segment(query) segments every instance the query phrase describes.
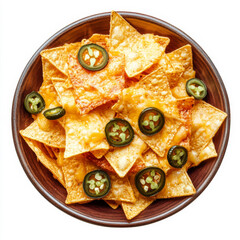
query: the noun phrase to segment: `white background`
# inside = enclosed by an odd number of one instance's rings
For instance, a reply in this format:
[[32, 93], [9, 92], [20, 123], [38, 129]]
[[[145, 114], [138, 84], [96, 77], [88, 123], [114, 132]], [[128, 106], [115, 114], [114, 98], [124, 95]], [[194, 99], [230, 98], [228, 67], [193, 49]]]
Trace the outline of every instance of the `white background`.
[[[138, 0], [97, 0], [86, 1], [76, 0], [43, 0], [39, 1], [27, 0], [16, 1], [10, 0], [0, 0], [0, 236], [0, 240], [17, 239], [31, 240], [56, 239], [139, 239], [220, 239], [240, 239], [239, 226], [240, 200], [239, 196], [240, 186], [240, 156], [239, 152], [240, 120], [240, 29], [239, 25], [240, 19], [238, 1], [230, 0], [199, 1], [183, 0], [156, 0], [150, 0], [144, 1]], [[60, 29], [74, 21], [92, 14], [109, 11], [120, 10], [133, 11], [148, 14], [169, 22], [182, 30], [194, 39], [207, 53], [214, 63], [223, 79], [230, 98], [232, 116], [230, 141], [223, 162], [216, 176], [207, 188], [196, 200], [183, 210], [172, 216], [159, 222], [145, 226], [134, 228], [110, 228], [102, 227], [83, 222], [72, 217], [59, 210], [42, 197], [30, 182], [24, 172], [17, 157], [13, 143], [11, 128], [11, 106], [14, 93], [19, 78], [27, 62], [42, 43]]]

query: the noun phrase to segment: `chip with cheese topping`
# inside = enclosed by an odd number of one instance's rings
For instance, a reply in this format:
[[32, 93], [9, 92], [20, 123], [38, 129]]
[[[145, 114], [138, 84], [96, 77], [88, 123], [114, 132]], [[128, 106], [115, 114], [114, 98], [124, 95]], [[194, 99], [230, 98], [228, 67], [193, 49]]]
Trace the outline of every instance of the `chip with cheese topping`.
[[127, 146], [119, 148], [115, 148], [111, 151], [108, 152], [105, 156], [105, 157], [110, 164], [116, 172], [117, 173], [119, 177], [124, 177], [132, 167], [137, 160], [137, 159], [141, 158], [141, 154], [146, 150], [147, 146], [136, 134], [131, 144]]
[[169, 42], [169, 38], [156, 36], [152, 34], [141, 34], [135, 29], [117, 13], [113, 11], [111, 16], [110, 29], [110, 52], [115, 53], [124, 53], [126, 60], [125, 71], [129, 77], [134, 77], [153, 65], [155, 63], [159, 61], [167, 46]]
[[62, 104], [66, 110], [66, 113], [64, 117], [64, 126], [66, 137], [66, 143], [64, 155], [65, 158], [72, 157], [85, 152], [100, 150], [108, 150], [109, 146], [105, 137], [104, 128], [107, 122], [113, 117], [114, 113], [110, 108], [110, 106], [104, 105], [94, 110], [89, 113], [84, 115], [80, 115], [77, 107], [76, 107], [73, 95], [73, 88], [66, 88], [63, 81], [56, 79], [53, 79], [53, 83], [60, 97]]
[[68, 65], [67, 61], [66, 46], [64, 46], [66, 45], [54, 48], [44, 50], [41, 52], [41, 56], [48, 60], [48, 61], [64, 74], [67, 76], [68, 74]]
[[192, 195], [197, 192], [190, 178], [187, 173], [184, 169], [179, 169], [181, 170], [176, 170], [171, 172], [166, 178], [166, 182], [164, 187], [161, 192], [159, 192], [156, 196], [157, 199], [167, 198], [171, 198], [187, 196]]
[[[68, 193], [66, 200], [66, 204], [79, 203], [85, 203], [93, 200], [85, 194], [83, 188], [83, 180], [85, 175], [89, 172], [98, 169], [93, 163], [86, 159], [83, 155], [79, 155], [79, 156], [71, 158], [64, 159], [64, 163], [62, 167], [65, 179], [66, 184], [66, 188]], [[136, 202], [132, 188], [127, 178], [119, 178], [117, 175], [109, 174], [111, 181], [111, 187], [110, 191], [107, 196], [103, 197], [103, 200], [114, 201]]]
[[145, 197], [139, 193], [135, 185], [134, 180], [134, 176], [131, 176], [130, 178], [130, 182], [133, 189], [136, 200], [134, 203], [128, 202], [122, 202], [122, 204], [121, 204], [125, 215], [128, 220], [130, 220], [137, 216], [138, 215], [151, 204], [154, 200], [154, 198], [152, 197]]
[[106, 67], [102, 70], [94, 72], [91, 72], [83, 68], [79, 63], [76, 57], [70, 55], [69, 60], [69, 74], [74, 90], [74, 94], [76, 103], [79, 110], [80, 114], [84, 114], [101, 105], [113, 100], [117, 100], [119, 94], [124, 87], [124, 77], [123, 79], [124, 71], [123, 72], [124, 63], [122, 56], [110, 57], [109, 61]]
[[186, 86], [186, 81], [190, 79], [195, 77], [195, 72], [193, 69], [192, 50], [191, 45], [187, 44], [187, 45], [175, 50], [172, 52], [167, 54], [167, 56], [172, 64], [172, 65], [176, 66], [180, 64], [184, 69], [179, 77], [180, 78], [175, 79], [171, 89], [174, 96], [174, 97], [179, 98], [183, 98], [188, 97], [188, 93], [187, 95], [185, 84]]
[[59, 148], [65, 148], [65, 132], [61, 125], [57, 122], [51, 122], [47, 121], [47, 122], [48, 123], [43, 126], [39, 124], [38, 125], [38, 121], [33, 121], [28, 127], [23, 130], [20, 130], [20, 134], [24, 137], [30, 139], [43, 143], [48, 146]]
[[192, 113], [192, 130], [191, 139], [191, 151], [198, 153], [204, 149], [214, 136], [220, 127], [227, 116], [228, 115], [224, 112], [216, 108], [202, 100], [197, 100], [193, 108]]

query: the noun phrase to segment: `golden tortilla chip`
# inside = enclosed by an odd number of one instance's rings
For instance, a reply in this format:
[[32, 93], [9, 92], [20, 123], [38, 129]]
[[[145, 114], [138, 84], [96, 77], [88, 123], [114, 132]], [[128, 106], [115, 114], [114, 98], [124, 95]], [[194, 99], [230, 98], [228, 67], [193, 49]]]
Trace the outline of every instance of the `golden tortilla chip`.
[[66, 110], [66, 113], [64, 117], [64, 126], [66, 134], [66, 144], [64, 156], [66, 158], [78, 155], [79, 154], [91, 151], [100, 150], [108, 150], [109, 146], [106, 139], [104, 131], [105, 126], [109, 120], [113, 118], [114, 112], [110, 109], [110, 105], [104, 105], [97, 108], [85, 115], [81, 115], [78, 113], [73, 96], [73, 88], [65, 88], [64, 82], [57, 79], [53, 79], [53, 84], [56, 89], [61, 100], [62, 104]]
[[134, 87], [136, 89], [140, 88], [146, 90], [147, 93], [150, 98], [154, 98], [154, 97], [158, 98], [158, 101], [164, 102], [168, 101], [172, 101], [176, 99], [172, 96], [172, 95], [168, 80], [168, 79], [161, 68], [159, 68], [155, 71], [154, 71], [139, 81]]
[[179, 169], [181, 170], [175, 170], [166, 176], [166, 180], [164, 188], [156, 195], [157, 200], [158, 199], [166, 198], [170, 198], [179, 197], [188, 196], [192, 195], [196, 193], [196, 190], [192, 183], [192, 182], [186, 171], [183, 169]]
[[182, 65], [181, 63], [175, 62], [171, 62], [169, 58], [166, 53], [163, 53], [163, 54], [159, 62], [153, 65], [148, 69], [145, 70], [144, 74], [149, 74], [156, 70], [160, 68], [166, 76], [168, 80], [169, 84], [169, 85], [171, 89], [176, 86], [179, 80], [185, 69]]
[[152, 34], [146, 34], [142, 35], [135, 29], [124, 19], [116, 12], [112, 11], [110, 26], [110, 52], [114, 53], [119, 52], [124, 54], [126, 62], [125, 71], [130, 78], [136, 76], [153, 65], [153, 64], [158, 62], [165, 50], [165, 49], [169, 42], [169, 38], [156, 36]]
[[136, 187], [135, 188], [134, 177], [136, 176], [131, 176], [130, 178], [130, 182], [133, 189], [136, 200], [134, 203], [132, 203], [122, 202], [122, 208], [127, 219], [130, 220], [137, 216], [138, 215], [151, 204], [154, 200], [154, 198], [152, 197], [145, 197], [139, 193]]
[[47, 126], [49, 127], [45, 128], [40, 127], [37, 121], [35, 121], [29, 125], [26, 129], [22, 130], [20, 130], [20, 133], [23, 137], [31, 139], [45, 144], [45, 145], [57, 148], [65, 148], [65, 132], [61, 125], [58, 122], [54, 121], [50, 123], [52, 124]]
[[170, 60], [171, 64], [174, 64], [181, 63], [185, 70], [189, 69], [189, 68], [193, 69], [192, 51], [191, 45], [188, 44], [184, 46], [175, 50], [174, 51], [167, 54], [167, 55]]
[[200, 151], [191, 150], [189, 153], [188, 161], [191, 163], [191, 167], [193, 167], [197, 166], [202, 162], [210, 158], [217, 157], [218, 155], [215, 148], [213, 141], [209, 141], [211, 142], [203, 149], [199, 152]]
[[84, 114], [101, 105], [113, 100], [116, 100], [121, 91], [124, 87], [124, 70], [123, 72], [124, 62], [121, 56], [114, 57], [110, 56], [109, 62], [105, 68], [99, 71], [89, 71], [83, 68], [79, 63], [76, 57], [70, 56], [69, 59], [69, 74], [74, 90], [74, 95], [76, 104], [79, 109], [80, 114]]
[[143, 161], [145, 162], [146, 167], [147, 167], [153, 166], [161, 168], [165, 173], [166, 175], [171, 168], [172, 170], [172, 168], [169, 164], [166, 155], [164, 157], [160, 157], [151, 149], [150, 149], [144, 153], [142, 157], [143, 157]]
[[68, 61], [66, 51], [66, 46], [64, 45], [65, 46], [55, 47], [57, 48], [46, 49], [44, 50], [40, 53], [42, 57], [43, 57], [46, 59], [60, 71], [67, 76], [68, 74]]
[[172, 52], [167, 54], [168, 58], [169, 58], [172, 65], [176, 66], [180, 64], [181, 64], [184, 69], [180, 78], [179, 79], [175, 81], [175, 83], [172, 87], [172, 92], [175, 98], [181, 98], [188, 97], [188, 95], [186, 91], [186, 81], [190, 79], [195, 77], [195, 72], [193, 69], [192, 50], [191, 45], [188, 44]]
[[120, 203], [115, 202], [117, 201], [109, 200], [104, 201], [113, 209], [117, 209], [120, 204]]
[[[51, 78], [55, 77], [60, 78], [67, 79], [67, 76], [64, 74], [50, 62], [45, 58], [43, 57], [41, 58], [42, 62], [43, 79], [43, 86], [51, 84]], [[47, 82], [47, 84], [44, 83]]]
[[[68, 195], [66, 200], [66, 204], [77, 203], [83, 203], [93, 200], [87, 196], [84, 192], [82, 184], [85, 175], [89, 172], [98, 169], [95, 165], [87, 160], [82, 154], [77, 157], [64, 159], [63, 169]], [[109, 174], [111, 181], [111, 188], [108, 194], [102, 199], [104, 200], [117, 201], [121, 201], [134, 202], [135, 198], [130, 184], [127, 178], [120, 178], [112, 174]], [[118, 190], [121, 189], [121, 191]]]
[[94, 150], [90, 152], [98, 159], [102, 158], [108, 151], [108, 149], [100, 149], [98, 150]]
[[178, 99], [177, 102], [178, 107], [180, 115], [180, 117], [183, 121], [183, 125], [180, 127], [178, 131], [174, 137], [172, 142], [171, 145], [180, 145], [184, 147], [188, 150], [190, 150], [190, 142], [191, 134], [192, 114], [192, 109], [194, 105], [195, 101], [193, 97], [187, 97], [189, 98]]
[[68, 60], [68, 56], [71, 55], [76, 57], [80, 48], [84, 43], [85, 39], [84, 38], [81, 42], [77, 42], [68, 44], [65, 45], [66, 56], [67, 62]]
[[[43, 78], [43, 82], [39, 90], [39, 92], [42, 96], [44, 98], [45, 104], [45, 109], [47, 109], [51, 104], [55, 105], [59, 105], [58, 101], [57, 100], [57, 94], [51, 80], [53, 76], [54, 77], [58, 77], [64, 79], [64, 82], [66, 78], [67, 79], [56, 67], [52, 65], [49, 61], [42, 57]], [[42, 115], [41, 113], [36, 116]]]
[[132, 203], [136, 201], [133, 190], [129, 181], [127, 177], [121, 178], [117, 176], [114, 174], [109, 174], [111, 181], [111, 188], [108, 194], [102, 199], [105, 200], [110, 200], [119, 201], [130, 202]]
[[28, 145], [36, 155], [39, 160], [54, 176], [65, 188], [65, 183], [62, 170], [61, 167], [58, 166], [57, 161], [49, 157], [47, 153], [45, 151], [47, 150], [44, 150], [44, 145], [41, 143], [37, 141], [24, 137], [23, 137], [26, 142]]
[[109, 35], [99, 34], [94, 34], [87, 40], [90, 42], [98, 44], [99, 43], [103, 44], [104, 43], [107, 45], [105, 46], [109, 46]]
[[85, 164], [85, 158], [81, 155], [77, 156], [79, 157], [66, 158], [63, 160], [63, 164], [62, 169], [64, 174], [65, 184], [66, 182], [67, 197], [65, 202], [66, 204], [81, 203], [85, 203], [89, 202], [93, 200], [85, 194], [83, 188], [82, 183], [87, 172]]
[[146, 151], [147, 145], [136, 135], [135, 135], [133, 140], [130, 145], [123, 147], [118, 148], [114, 148], [113, 151], [109, 151], [105, 156], [105, 157], [110, 164], [118, 175], [120, 177], [124, 177], [132, 167], [138, 158], [140, 158], [142, 153], [145, 149]]
[[[213, 142], [214, 141], [210, 141], [208, 145], [201, 151], [199, 155], [199, 159], [201, 162], [206, 160], [210, 158], [217, 157], [218, 155], [216, 151], [215, 146]], [[194, 163], [194, 165], [199, 165], [196, 163]]]
[[[112, 108], [121, 115], [125, 119], [130, 122], [131, 125], [140, 138], [146, 143], [161, 157], [163, 157], [168, 147], [173, 139], [179, 128], [182, 124], [182, 121], [176, 118], [171, 116], [170, 114], [175, 113], [179, 116], [178, 108], [174, 108], [174, 112], [172, 109], [173, 105], [168, 102], [163, 103], [158, 101], [157, 99], [153, 100], [149, 99], [149, 97], [144, 89], [127, 88], [123, 90], [119, 100]], [[159, 109], [164, 113], [165, 119], [165, 123], [161, 131], [156, 134], [152, 136], [147, 136], [143, 134], [140, 130], [138, 126], [138, 118], [141, 112], [148, 107], [155, 107]]]
[[200, 152], [207, 146], [214, 136], [220, 127], [227, 116], [227, 114], [207, 103], [202, 100], [197, 100], [194, 107], [193, 106], [192, 115], [192, 125], [191, 146], [191, 150], [189, 154], [189, 158], [193, 163], [195, 167], [196, 163], [198, 165], [201, 161], [199, 157]]

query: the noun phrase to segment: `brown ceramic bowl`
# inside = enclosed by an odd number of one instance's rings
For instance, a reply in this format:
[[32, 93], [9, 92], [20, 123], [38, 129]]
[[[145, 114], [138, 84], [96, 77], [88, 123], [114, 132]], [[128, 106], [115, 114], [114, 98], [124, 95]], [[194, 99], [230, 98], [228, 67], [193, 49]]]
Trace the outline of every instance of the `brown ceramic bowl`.
[[121, 12], [119, 13], [141, 33], [152, 33], [169, 37], [171, 41], [166, 51], [169, 52], [178, 48], [186, 44], [191, 44], [193, 51], [194, 68], [199, 78], [204, 79], [208, 88], [208, 94], [206, 101], [216, 107], [226, 112], [228, 117], [214, 138], [214, 142], [218, 153], [218, 157], [204, 162], [199, 166], [189, 170], [189, 174], [197, 191], [194, 196], [173, 199], [157, 200], [146, 209], [139, 215], [131, 221], [127, 221], [121, 208], [113, 210], [104, 201], [95, 201], [88, 204], [82, 204], [67, 205], [64, 203], [66, 196], [66, 190], [53, 178], [51, 173], [37, 161], [35, 155], [26, 144], [19, 134], [19, 130], [24, 128], [30, 124], [32, 120], [29, 114], [24, 110], [23, 103], [25, 95], [33, 90], [38, 90], [42, 82], [42, 67], [39, 52], [46, 48], [50, 48], [73, 42], [79, 41], [83, 38], [88, 38], [94, 33], [109, 34], [110, 13], [103, 13], [87, 17], [77, 21], [67, 26], [55, 34], [40, 47], [29, 61], [21, 76], [16, 89], [12, 110], [12, 126], [14, 142], [19, 159], [28, 177], [41, 194], [55, 206], [69, 214], [79, 219], [96, 224], [107, 226], [127, 227], [148, 224], [165, 218], [177, 212], [185, 207], [198, 197], [211, 181], [215, 175], [222, 161], [227, 145], [230, 127], [230, 111], [228, 97], [222, 80], [217, 70], [210, 59], [197, 43], [179, 29], [159, 19], [139, 13]]

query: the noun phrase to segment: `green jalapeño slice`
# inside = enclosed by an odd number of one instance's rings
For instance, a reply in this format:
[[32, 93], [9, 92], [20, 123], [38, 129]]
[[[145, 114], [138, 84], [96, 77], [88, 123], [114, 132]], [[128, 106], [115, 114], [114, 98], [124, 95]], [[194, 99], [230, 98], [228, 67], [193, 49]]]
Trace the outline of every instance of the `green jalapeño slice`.
[[33, 114], [37, 114], [41, 112], [45, 107], [45, 102], [42, 96], [38, 93], [34, 91], [30, 93], [25, 97], [24, 104], [25, 108], [29, 113]]
[[136, 174], [135, 179], [135, 184], [139, 192], [144, 196], [150, 197], [156, 194], [162, 190], [165, 184], [165, 174], [162, 169], [161, 169], [157, 167], [148, 167], [141, 170]]
[[107, 195], [111, 187], [111, 184], [109, 176], [107, 173], [101, 170], [96, 170], [88, 173], [85, 177], [83, 183], [83, 188], [86, 195], [92, 198], [96, 199], [101, 198]]
[[181, 168], [186, 164], [188, 156], [188, 152], [186, 148], [182, 147], [183, 146], [173, 145], [169, 150], [167, 156], [168, 161], [171, 166], [175, 168]]
[[205, 98], [207, 94], [207, 88], [205, 84], [202, 80], [195, 78], [191, 78], [193, 79], [188, 80], [186, 84], [186, 90], [188, 94], [188, 95], [192, 96], [196, 99], [199, 100]]
[[102, 47], [99, 45], [91, 43], [92, 44], [87, 44], [82, 46], [79, 50], [78, 54], [78, 58], [79, 62], [83, 68], [84, 68], [91, 71], [97, 71], [102, 69], [107, 65], [109, 58], [107, 51]]
[[105, 128], [105, 134], [108, 142], [111, 146], [118, 147], [122, 147], [130, 144], [134, 137], [134, 132], [129, 122], [123, 119], [118, 118], [114, 118], [108, 122]]
[[65, 115], [65, 109], [61, 107], [54, 107], [56, 108], [49, 109], [43, 112], [43, 114], [47, 119], [51, 120], [55, 120], [60, 118]]
[[163, 127], [165, 122], [165, 119], [163, 114], [159, 109], [152, 107], [150, 107], [143, 110], [140, 115], [138, 121], [139, 128], [143, 134], [150, 136], [155, 134], [159, 132]]

